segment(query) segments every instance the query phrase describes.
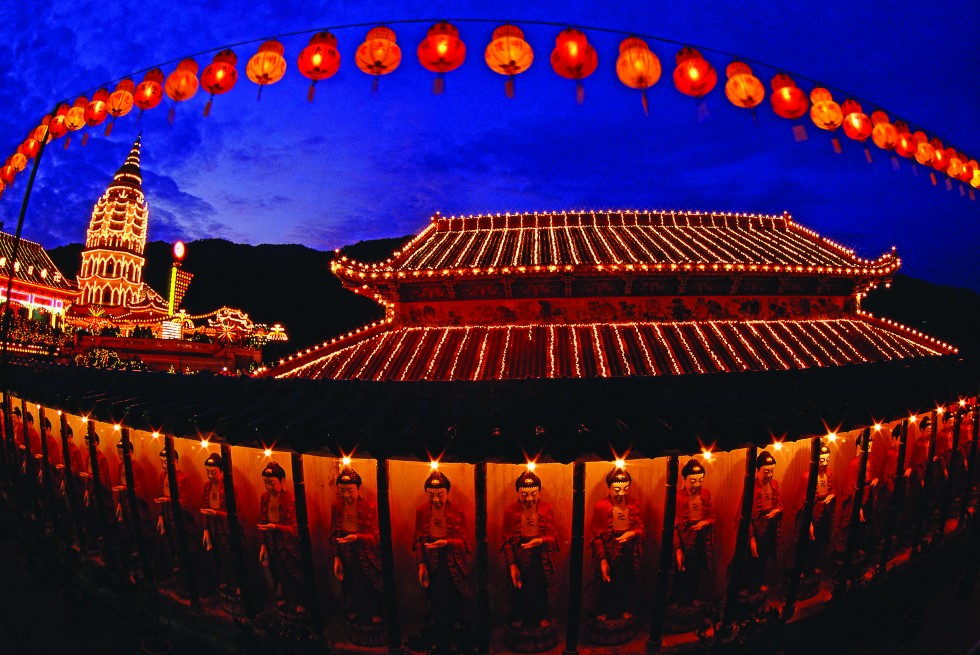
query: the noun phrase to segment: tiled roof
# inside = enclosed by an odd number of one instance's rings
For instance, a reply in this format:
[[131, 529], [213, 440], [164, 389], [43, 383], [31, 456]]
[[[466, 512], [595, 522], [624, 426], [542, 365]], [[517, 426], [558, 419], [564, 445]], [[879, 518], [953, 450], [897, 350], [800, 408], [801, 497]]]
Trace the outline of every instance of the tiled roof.
[[828, 272], [866, 273], [889, 274], [898, 267], [898, 258], [893, 251], [871, 261], [856, 256], [854, 252], [794, 223], [789, 216], [740, 215], [698, 212], [652, 212], [610, 211], [606, 212], [573, 212], [444, 218], [436, 214], [429, 226], [385, 263], [371, 268], [376, 271], [405, 272], [430, 270], [497, 269], [504, 267], [587, 267], [601, 265], [642, 266], [699, 264], [745, 266], [813, 267]]
[[453, 380], [492, 380], [538, 378], [593, 378], [678, 375], [700, 373], [805, 369], [951, 354], [956, 349], [900, 326], [860, 315], [850, 319], [746, 321], [654, 322], [592, 324], [425, 327], [397, 327], [373, 329], [302, 355], [272, 373], [277, 376], [322, 379], [355, 379], [380, 381]]
[[15, 280], [69, 292], [74, 291], [73, 285], [61, 273], [40, 244], [22, 238], [18, 251], [16, 266], [13, 257], [14, 236], [0, 231], [0, 275], [5, 280], [13, 266]]

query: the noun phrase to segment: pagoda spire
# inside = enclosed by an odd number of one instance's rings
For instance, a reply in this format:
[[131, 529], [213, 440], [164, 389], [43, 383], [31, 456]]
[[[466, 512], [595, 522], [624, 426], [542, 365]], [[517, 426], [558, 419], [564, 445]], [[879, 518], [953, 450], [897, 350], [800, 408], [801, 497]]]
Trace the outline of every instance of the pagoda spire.
[[141, 143], [141, 133], [137, 137], [129, 154], [125, 161], [115, 174], [113, 186], [125, 186], [142, 192], [142, 178], [140, 165]]

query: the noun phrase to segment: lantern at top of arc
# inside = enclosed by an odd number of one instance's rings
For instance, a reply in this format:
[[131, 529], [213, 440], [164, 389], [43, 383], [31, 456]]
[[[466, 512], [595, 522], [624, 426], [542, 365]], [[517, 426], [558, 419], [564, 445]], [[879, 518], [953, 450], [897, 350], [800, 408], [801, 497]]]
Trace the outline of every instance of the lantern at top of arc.
[[107, 101], [108, 112], [115, 118], [126, 115], [131, 110], [134, 105], [134, 99], [133, 92], [135, 89], [135, 84], [131, 79], [125, 78], [119, 82]]
[[66, 123], [66, 115], [70, 108], [68, 104], [62, 103], [56, 110], [48, 125], [48, 134], [51, 140], [59, 138], [67, 133], [68, 129]]
[[489, 68], [495, 72], [508, 77], [505, 86], [505, 92], [508, 97], [514, 97], [514, 76], [527, 70], [533, 62], [534, 56], [533, 50], [529, 43], [525, 40], [523, 32], [516, 26], [508, 24], [495, 28], [492, 38], [485, 51], [485, 61]]
[[673, 73], [674, 86], [683, 94], [697, 98], [701, 98], [712, 90], [717, 82], [717, 73], [713, 66], [707, 61], [697, 49], [685, 46], [676, 54], [676, 66]]
[[662, 68], [659, 58], [650, 49], [645, 41], [636, 37], [627, 37], [620, 44], [616, 67], [617, 76], [622, 83], [628, 87], [641, 90], [641, 97], [644, 113], [648, 115], [648, 102], [645, 90], [658, 83], [662, 73]]
[[843, 121], [843, 113], [839, 104], [833, 100], [832, 94], [825, 88], [817, 87], [811, 91], [810, 98], [812, 105], [810, 111], [811, 120], [819, 128], [829, 131], [833, 131], [839, 128]]
[[422, 66], [438, 75], [433, 88], [434, 93], [438, 94], [442, 92], [444, 87], [443, 77], [445, 73], [455, 70], [465, 61], [466, 49], [464, 42], [458, 37], [459, 31], [454, 25], [442, 20], [431, 27], [417, 49], [417, 56]]
[[259, 85], [259, 96], [263, 86], [279, 82], [284, 76], [286, 69], [286, 61], [284, 57], [284, 48], [281, 42], [274, 40], [269, 40], [262, 44], [255, 55], [250, 58], [246, 65], [246, 76], [253, 82]]
[[370, 29], [364, 41], [358, 48], [355, 57], [355, 63], [361, 71], [375, 77], [374, 85], [376, 90], [377, 80], [379, 76], [387, 74], [397, 69], [401, 61], [401, 49], [396, 43], [396, 34], [389, 28], [381, 26]]
[[809, 108], [809, 101], [805, 92], [797, 86], [794, 80], [788, 75], [780, 73], [775, 75], [771, 81], [772, 92], [770, 100], [774, 113], [783, 118], [790, 119], [799, 118], [805, 114]]
[[179, 62], [175, 70], [166, 77], [164, 88], [166, 95], [176, 102], [180, 102], [188, 100], [196, 94], [200, 85], [197, 76], [199, 66], [193, 58], [186, 58]]
[[844, 116], [843, 129], [846, 135], [851, 139], [862, 142], [872, 135], [873, 127], [871, 120], [862, 110], [861, 104], [852, 99], [846, 99], [842, 105], [842, 112]]
[[158, 68], [154, 68], [146, 73], [143, 80], [136, 88], [134, 92], [134, 104], [139, 108], [141, 112], [154, 108], [161, 102], [164, 93], [163, 86], [165, 77], [162, 71]]
[[319, 81], [331, 77], [338, 72], [341, 62], [341, 56], [337, 48], [337, 38], [327, 30], [316, 34], [310, 39], [309, 43], [299, 54], [297, 60], [297, 66], [302, 75], [311, 80], [311, 84], [308, 93], [308, 100], [312, 102], [315, 90], [315, 84]]
[[85, 112], [89, 102], [85, 96], [81, 96], [74, 101], [72, 106], [65, 115], [65, 122], [66, 128], [70, 131], [76, 131], [81, 129], [86, 125], [85, 116]]
[[212, 95], [219, 95], [227, 92], [233, 88], [237, 81], [237, 71], [235, 67], [237, 63], [237, 57], [232, 50], [224, 50], [216, 54], [211, 64], [205, 67], [202, 73], [200, 82], [201, 86]]
[[585, 34], [576, 29], [566, 28], [556, 38], [556, 46], [551, 54], [550, 60], [553, 70], [559, 75], [568, 79], [576, 80], [576, 89], [577, 101], [581, 104], [584, 99], [584, 89], [581, 81], [596, 71], [598, 60], [595, 48], [589, 43]]
[[725, 86], [725, 93], [730, 102], [736, 106], [750, 109], [759, 105], [765, 97], [765, 88], [759, 79], [753, 75], [751, 68], [743, 62], [735, 61], [728, 65], [726, 72], [728, 79]]
[[84, 115], [86, 124], [90, 126], [95, 126], [101, 124], [106, 118], [108, 114], [108, 108], [107, 104], [110, 94], [106, 88], [101, 88], [94, 92], [85, 110]]

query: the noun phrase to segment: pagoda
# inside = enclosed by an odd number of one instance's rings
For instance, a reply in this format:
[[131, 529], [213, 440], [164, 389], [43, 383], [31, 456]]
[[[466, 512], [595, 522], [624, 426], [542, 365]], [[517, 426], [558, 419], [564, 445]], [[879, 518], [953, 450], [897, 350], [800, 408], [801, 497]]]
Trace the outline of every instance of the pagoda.
[[870, 261], [794, 222], [791, 216], [685, 211], [584, 211], [449, 217], [434, 215], [427, 227], [384, 263], [361, 263], [339, 255], [331, 267], [346, 287], [384, 305], [384, 320], [291, 357], [270, 373], [277, 376], [343, 380], [434, 381], [564, 378], [620, 378], [834, 367], [955, 354], [957, 349], [894, 322], [878, 319], [859, 309], [862, 296], [881, 283], [887, 285], [901, 262], [894, 249]]
[[142, 188], [142, 176], [140, 166], [141, 137], [137, 138], [128, 156], [116, 173], [111, 184], [93, 207], [77, 281], [80, 292], [80, 304], [72, 309], [76, 316], [90, 315], [114, 319], [145, 320], [161, 319], [169, 314], [167, 302], [162, 296], [143, 281], [144, 251], [146, 245], [149, 210]]

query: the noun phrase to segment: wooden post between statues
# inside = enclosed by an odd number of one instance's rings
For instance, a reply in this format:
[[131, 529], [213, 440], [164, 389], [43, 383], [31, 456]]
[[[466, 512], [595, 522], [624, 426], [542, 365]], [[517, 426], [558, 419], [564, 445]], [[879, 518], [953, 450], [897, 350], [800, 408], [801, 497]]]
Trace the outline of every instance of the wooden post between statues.
[[861, 515], [863, 507], [864, 495], [867, 479], [867, 470], [869, 458], [871, 437], [870, 428], [865, 428], [860, 435], [858, 444], [863, 446], [861, 451], [856, 483], [851, 510], [850, 524], [848, 530], [844, 555], [838, 578], [838, 584], [841, 588], [846, 587], [847, 583], [855, 577], [854, 565], [853, 561], [857, 547], [859, 535], [862, 529]]
[[475, 522], [475, 536], [476, 544], [475, 563], [476, 585], [476, 639], [479, 652], [483, 655], [490, 652], [490, 614], [488, 585], [489, 565], [487, 534], [488, 508], [487, 487], [487, 469], [486, 462], [481, 461], [474, 467], [474, 487], [476, 499]]
[[256, 610], [251, 588], [248, 580], [244, 547], [244, 536], [237, 512], [237, 502], [235, 494], [231, 445], [222, 442], [221, 447], [226, 516], [230, 539], [230, 545], [235, 573], [235, 582], [240, 592], [242, 607], [246, 617], [253, 619], [256, 614]]
[[69, 430], [67, 419], [63, 412], [59, 412], [59, 426], [62, 448], [63, 463], [62, 476], [66, 499], [75, 527], [80, 553], [85, 551], [86, 538], [79, 500], [76, 494], [77, 490], [74, 477], [75, 473], [72, 469]]
[[980, 440], [980, 398], [976, 398], [973, 410], [973, 419], [971, 447], [967, 467], [966, 480], [964, 490], [964, 498], [961, 506], [958, 526], [963, 528], [968, 516], [972, 501], [974, 480], [978, 479], [975, 473], [977, 465], [978, 440]]
[[170, 493], [170, 500], [177, 550], [178, 563], [182, 572], [189, 599], [193, 607], [197, 608], [199, 601], [198, 593], [184, 523], [184, 516], [180, 496], [173, 437], [169, 435], [164, 435], [164, 448], [167, 465], [167, 480]]
[[134, 537], [136, 550], [141, 573], [148, 586], [154, 586], [154, 577], [150, 558], [142, 526], [142, 518], [139, 513], [138, 498], [136, 494], [135, 481], [132, 458], [133, 447], [128, 427], [122, 427], [121, 432], [121, 437], [123, 460], [123, 471], [125, 479], [125, 487], [124, 492], [128, 509], [128, 514], [125, 518], [129, 522]]
[[646, 654], [653, 655], [661, 650], [664, 616], [666, 610], [669, 578], [674, 558], [674, 526], [676, 513], [678, 476], [679, 472], [679, 456], [675, 453], [668, 455], [664, 502], [664, 514], [662, 524], [657, 576], [649, 634], [645, 647]]
[[382, 575], [388, 631], [388, 648], [390, 653], [401, 653], [402, 640], [398, 615], [397, 584], [395, 579], [391, 524], [388, 460], [384, 458], [378, 458], [376, 467], [378, 520], [380, 537], [380, 551], [382, 567]]
[[571, 655], [578, 652], [581, 624], [584, 545], [585, 497], [585, 462], [575, 462], [573, 466], [572, 529], [569, 563], [569, 571], [568, 610], [565, 648], [562, 652], [566, 655]]
[[111, 568], [115, 568], [115, 551], [113, 550], [112, 537], [110, 533], [108, 519], [105, 514], [107, 493], [112, 492], [103, 488], [99, 466], [98, 457], [99, 450], [95, 442], [100, 440], [95, 428], [95, 422], [90, 419], [85, 422], [87, 434], [92, 491], [90, 501], [94, 506], [97, 528], [102, 539], [100, 549], [107, 565]]
[[303, 458], [301, 454], [295, 452], [291, 454], [291, 460], [298, 538], [304, 578], [303, 584], [305, 600], [313, 629], [319, 634], [323, 629], [323, 619], [318, 595], [315, 582], [315, 572], [311, 540], [309, 530], [308, 505], [307, 501], [303, 463]]
[[794, 615], [796, 602], [803, 573], [804, 559], [807, 550], [806, 543], [810, 538], [809, 526], [812, 522], [815, 504], [816, 490], [818, 481], [820, 449], [822, 441], [821, 437], [815, 436], [810, 439], [810, 457], [804, 503], [799, 522], [800, 528], [797, 538], [796, 551], [793, 567], [790, 573], [782, 617], [784, 622], [790, 620]]

